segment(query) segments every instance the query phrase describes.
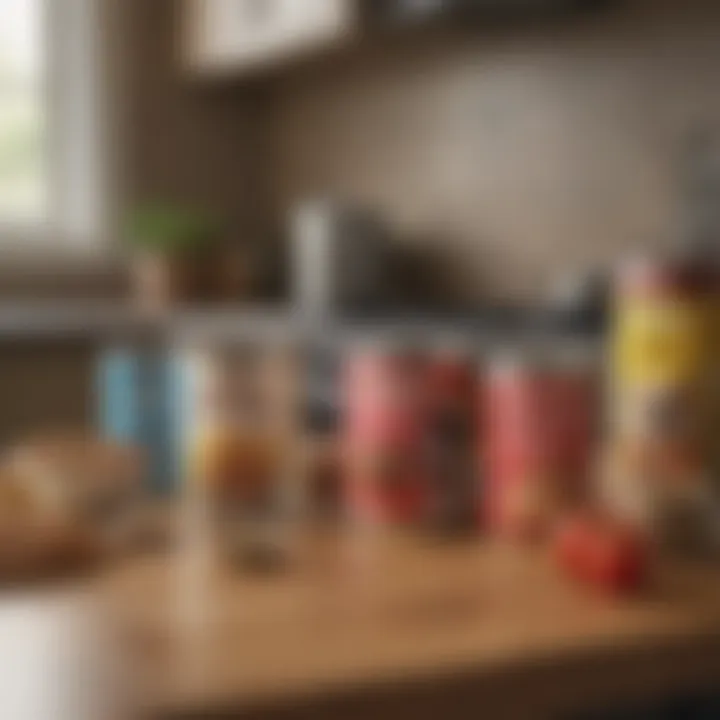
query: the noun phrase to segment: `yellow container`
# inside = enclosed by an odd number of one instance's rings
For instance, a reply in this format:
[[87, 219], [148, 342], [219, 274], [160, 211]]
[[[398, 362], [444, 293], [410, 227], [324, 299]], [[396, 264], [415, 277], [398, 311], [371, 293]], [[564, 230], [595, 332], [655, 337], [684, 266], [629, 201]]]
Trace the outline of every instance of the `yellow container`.
[[666, 498], [669, 507], [703, 497], [712, 484], [718, 466], [717, 453], [720, 412], [720, 385], [717, 367], [720, 314], [714, 270], [706, 263], [682, 261], [646, 261], [624, 267], [618, 282], [612, 339], [609, 408], [612, 447], [621, 448], [626, 461], [612, 471], [625, 477], [624, 485], [635, 484], [640, 495], [661, 505], [660, 498]]
[[705, 383], [714, 366], [715, 356], [713, 345], [714, 320], [712, 303], [707, 297], [688, 298], [666, 297], [629, 297], [618, 302], [614, 344], [614, 364], [616, 380], [622, 385], [692, 383]]

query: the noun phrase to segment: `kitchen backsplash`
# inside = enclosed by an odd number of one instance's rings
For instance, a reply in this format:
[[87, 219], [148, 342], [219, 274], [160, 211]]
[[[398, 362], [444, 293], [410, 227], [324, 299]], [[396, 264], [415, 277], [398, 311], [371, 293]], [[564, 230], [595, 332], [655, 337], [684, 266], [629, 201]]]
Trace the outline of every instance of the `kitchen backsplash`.
[[720, 119], [720, 6], [711, 2], [659, 2], [655, 0], [628, 0], [592, 17], [492, 31], [464, 28], [393, 42], [304, 67], [276, 83], [266, 110], [266, 184], [275, 217], [284, 214], [298, 199], [318, 193], [339, 195], [378, 206], [404, 240], [440, 248], [464, 298], [531, 298], [546, 291], [560, 273], [607, 266], [628, 249], [663, 245], [678, 235], [681, 191], [677, 169], [682, 146], [691, 131]]

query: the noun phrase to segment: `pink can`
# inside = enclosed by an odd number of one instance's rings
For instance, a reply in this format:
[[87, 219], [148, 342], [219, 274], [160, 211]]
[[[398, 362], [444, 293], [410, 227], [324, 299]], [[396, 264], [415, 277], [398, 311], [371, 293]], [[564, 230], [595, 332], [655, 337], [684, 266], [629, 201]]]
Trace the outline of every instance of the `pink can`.
[[429, 487], [425, 454], [428, 433], [427, 396], [425, 389], [426, 364], [421, 355], [411, 348], [402, 345], [377, 342], [351, 348], [344, 362], [342, 383], [344, 399], [342, 436], [344, 461], [345, 495], [350, 515], [356, 519], [384, 524], [414, 524], [422, 521], [427, 512]]
[[481, 397], [484, 432], [478, 447], [485, 456], [486, 467], [481, 517], [492, 533], [535, 539], [548, 531], [559, 511], [581, 498], [586, 492], [594, 446], [597, 409], [597, 384], [591, 354], [585, 349], [562, 347], [551, 350], [518, 352], [492, 360], [487, 369], [487, 386]]

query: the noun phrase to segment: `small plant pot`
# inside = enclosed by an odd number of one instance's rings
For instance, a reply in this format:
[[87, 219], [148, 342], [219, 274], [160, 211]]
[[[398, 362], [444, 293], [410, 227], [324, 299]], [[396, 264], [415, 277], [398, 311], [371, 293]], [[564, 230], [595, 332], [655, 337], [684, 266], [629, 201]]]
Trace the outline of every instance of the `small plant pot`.
[[174, 304], [191, 302], [199, 299], [202, 294], [203, 264], [193, 255], [173, 255], [158, 253], [141, 253], [134, 257], [132, 263], [132, 276], [133, 292], [136, 302], [141, 308], [149, 310], [162, 310]]

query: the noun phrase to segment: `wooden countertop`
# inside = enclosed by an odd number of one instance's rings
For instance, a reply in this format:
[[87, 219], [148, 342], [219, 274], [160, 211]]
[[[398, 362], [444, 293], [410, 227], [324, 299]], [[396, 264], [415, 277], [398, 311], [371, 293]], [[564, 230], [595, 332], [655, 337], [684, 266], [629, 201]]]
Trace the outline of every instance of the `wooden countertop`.
[[653, 588], [644, 599], [619, 601], [590, 595], [562, 581], [544, 554], [473, 541], [443, 545], [415, 538], [385, 539], [351, 536], [308, 539], [299, 544], [293, 564], [284, 572], [259, 578], [232, 572], [208, 552], [195, 549], [193, 557], [135, 559], [103, 580], [103, 586], [131, 632], [135, 671], [150, 709], [164, 717], [207, 717], [210, 709], [227, 707], [262, 712], [262, 717], [319, 716], [366, 717], [381, 709], [417, 717], [463, 717], [493, 708], [485, 717], [546, 717], [567, 711], [713, 687], [720, 682], [720, 566], [669, 562], [658, 569]]

